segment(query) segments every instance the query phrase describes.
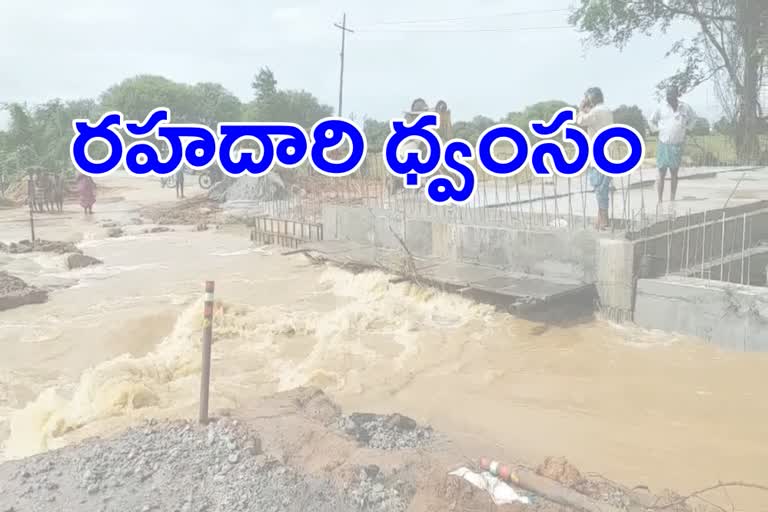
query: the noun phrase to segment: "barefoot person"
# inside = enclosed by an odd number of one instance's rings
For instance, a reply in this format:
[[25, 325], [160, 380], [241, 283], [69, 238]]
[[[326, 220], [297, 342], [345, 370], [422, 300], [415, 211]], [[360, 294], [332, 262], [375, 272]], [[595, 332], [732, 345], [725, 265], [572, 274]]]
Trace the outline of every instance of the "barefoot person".
[[[594, 138], [597, 133], [603, 128], [613, 124], [613, 112], [605, 105], [603, 94], [600, 88], [592, 87], [586, 91], [575, 120], [577, 124], [585, 129], [590, 138]], [[596, 196], [598, 211], [596, 226], [599, 230], [607, 228], [609, 224], [609, 207], [612, 179], [601, 173], [594, 167], [589, 167], [587, 176]]]
[[667, 171], [669, 171], [671, 180], [670, 195], [671, 202], [675, 200], [678, 182], [678, 172], [681, 164], [683, 149], [687, 132], [692, 126], [696, 119], [693, 110], [686, 104], [679, 100], [679, 89], [673, 85], [666, 90], [666, 102], [659, 107], [651, 118], [651, 125], [658, 130], [657, 155], [656, 156], [658, 172], [657, 190], [658, 202], [662, 203], [663, 199], [664, 185]]
[[80, 204], [83, 208], [85, 214], [93, 214], [92, 207], [95, 202], [95, 184], [90, 176], [79, 174], [77, 180], [78, 189]]

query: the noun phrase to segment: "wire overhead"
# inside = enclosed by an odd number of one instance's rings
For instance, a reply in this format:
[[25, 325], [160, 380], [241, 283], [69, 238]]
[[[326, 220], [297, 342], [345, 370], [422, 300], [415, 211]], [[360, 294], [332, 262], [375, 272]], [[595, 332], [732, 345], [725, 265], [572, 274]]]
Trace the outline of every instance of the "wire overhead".
[[557, 9], [542, 9], [457, 17], [445, 18], [432, 18], [410, 19], [395, 21], [385, 21], [375, 23], [359, 28], [357, 32], [378, 33], [468, 33], [536, 31], [549, 30], [573, 29], [571, 25], [526, 26], [522, 27], [473, 27], [462, 22], [485, 19], [497, 19], [503, 17], [510, 17], [543, 14], [550, 14], [568, 12], [567, 7]]
[[358, 30], [358, 32], [371, 33], [458, 33], [463, 32], [467, 33], [490, 32], [507, 32], [534, 31], [569, 29], [574, 27], [567, 25], [561, 26], [549, 26], [527, 27], [488, 28], [472, 28], [466, 29], [458, 28], [454, 29], [450, 28], [442, 29], [428, 29], [400, 30], [396, 29], [390, 30]]
[[405, 20], [380, 22], [369, 25], [365, 28], [387, 25], [402, 25], [428, 23], [441, 23], [493, 18], [519, 16], [565, 12], [570, 10], [566, 8], [550, 9], [533, 10], [491, 14], [470, 16], [447, 18], [426, 18], [413, 20]]

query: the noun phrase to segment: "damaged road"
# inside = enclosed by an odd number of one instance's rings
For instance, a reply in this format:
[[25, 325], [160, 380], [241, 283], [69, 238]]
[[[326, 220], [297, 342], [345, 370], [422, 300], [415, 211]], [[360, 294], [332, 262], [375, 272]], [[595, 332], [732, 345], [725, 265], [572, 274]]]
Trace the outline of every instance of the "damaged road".
[[[438, 438], [430, 428], [402, 415], [352, 414], [344, 417], [337, 405], [317, 388], [301, 388], [262, 399], [254, 399], [236, 412], [220, 410], [206, 427], [187, 421], [150, 421], [108, 438], [92, 438], [65, 448], [16, 461], [0, 464], [0, 511], [96, 510], [101, 511], [229, 511], [379, 511], [384, 512], [466, 510], [489, 510], [489, 495], [448, 472], [468, 464], [464, 454], [474, 448]], [[559, 487], [583, 493], [610, 510], [647, 511], [648, 496], [641, 500], [625, 488], [604, 481], [585, 477], [563, 459], [552, 459], [539, 466], [538, 477]], [[499, 510], [561, 511], [575, 510], [528, 492], [530, 505], [504, 505]], [[667, 509], [678, 512], [687, 508], [678, 506]]]

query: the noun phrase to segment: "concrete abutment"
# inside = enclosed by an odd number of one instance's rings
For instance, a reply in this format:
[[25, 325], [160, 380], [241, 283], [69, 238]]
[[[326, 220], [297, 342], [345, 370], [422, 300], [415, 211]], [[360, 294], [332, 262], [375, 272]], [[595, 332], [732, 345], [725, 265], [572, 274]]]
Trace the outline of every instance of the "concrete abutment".
[[[698, 279], [692, 288], [685, 286], [687, 276], [701, 277], [701, 269], [709, 277], [731, 277], [732, 281], [765, 285], [768, 261], [768, 250], [759, 248], [760, 240], [768, 240], [768, 209], [764, 203], [663, 221], [643, 231], [613, 235], [586, 229], [522, 228], [443, 218], [407, 217], [400, 212], [377, 208], [326, 205], [323, 210], [324, 238], [366, 244], [373, 249], [403, 251], [403, 244], [413, 256], [444, 262], [474, 266], [483, 274], [498, 280], [502, 273], [520, 281], [580, 285], [590, 286], [594, 299], [585, 299], [585, 293], [576, 294], [581, 302], [591, 301], [591, 310], [598, 309], [602, 318], [617, 322], [633, 321], [644, 327], [667, 330], [703, 337], [726, 347], [755, 350], [763, 346], [757, 337], [766, 335], [761, 323], [767, 315], [763, 312], [761, 299], [756, 299], [758, 315], [745, 320], [725, 315], [731, 328], [745, 333], [734, 338], [705, 318], [699, 318], [689, 304], [672, 293], [658, 295], [647, 291], [661, 279], [669, 291], [672, 273], [685, 294], [695, 289], [701, 298], [709, 297], [724, 304], [724, 296], [761, 296], [765, 288], [738, 285], [738, 291], [731, 291], [730, 284]], [[662, 308], [665, 301], [676, 317], [653, 314], [654, 308]], [[543, 299], [542, 303], [561, 308], [567, 294], [556, 300]]]

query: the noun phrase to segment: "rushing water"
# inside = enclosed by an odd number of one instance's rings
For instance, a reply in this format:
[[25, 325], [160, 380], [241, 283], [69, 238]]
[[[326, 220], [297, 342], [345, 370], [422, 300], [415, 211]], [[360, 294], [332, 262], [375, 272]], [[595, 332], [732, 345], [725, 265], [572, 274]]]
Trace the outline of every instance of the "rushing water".
[[[596, 321], [569, 328], [538, 326], [455, 296], [389, 282], [389, 276], [376, 272], [354, 275], [336, 268], [313, 266], [301, 256], [284, 257], [251, 245], [245, 234], [226, 230], [197, 233], [181, 231], [106, 239], [97, 223], [71, 214], [67, 220], [48, 219], [40, 224], [38, 237], [81, 240], [82, 250], [105, 261], [103, 266], [67, 272], [61, 255], [3, 256], [0, 265], [31, 282], [58, 287], [46, 302], [0, 313], [0, 429], [5, 459], [55, 448], [92, 434], [111, 432], [149, 416], [189, 415], [196, 405], [199, 384], [202, 281], [216, 280], [212, 407], [236, 407], [252, 397], [307, 384], [321, 386], [349, 410], [400, 411], [456, 436], [471, 436], [499, 446], [499, 454], [535, 462], [545, 455], [564, 455], [581, 468], [627, 482], [688, 490], [722, 480], [760, 481], [766, 477], [768, 404], [762, 395], [768, 366], [766, 355], [722, 352], [701, 342]], [[23, 237], [23, 214], [0, 210], [4, 238]], [[132, 216], [130, 203], [116, 202], [99, 215], [113, 219]], [[123, 191], [123, 195], [141, 196], [141, 190]]]

